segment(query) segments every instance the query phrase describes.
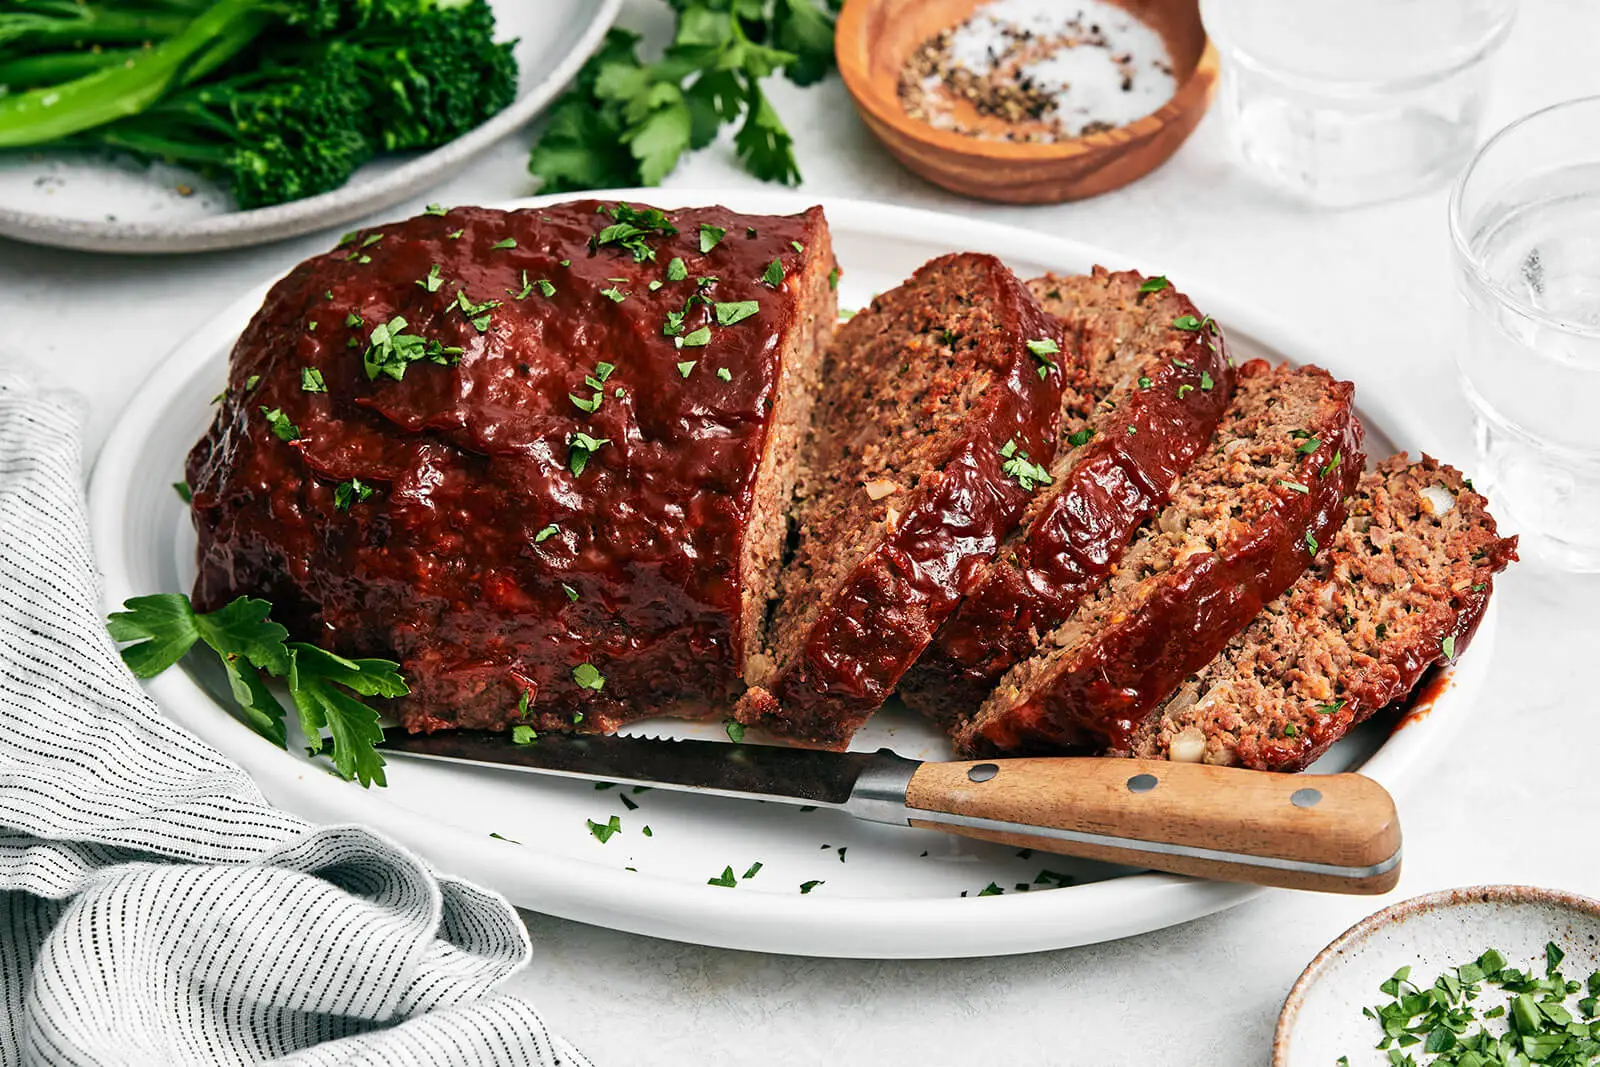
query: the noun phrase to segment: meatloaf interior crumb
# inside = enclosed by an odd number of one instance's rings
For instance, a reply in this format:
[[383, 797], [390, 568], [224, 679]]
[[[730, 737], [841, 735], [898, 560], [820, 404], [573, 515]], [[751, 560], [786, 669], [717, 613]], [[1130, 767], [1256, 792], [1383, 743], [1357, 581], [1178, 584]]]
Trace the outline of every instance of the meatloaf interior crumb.
[[[1324, 523], [1323, 541], [1344, 518], [1339, 503], [1355, 475], [1330, 442], [1345, 441], [1358, 454], [1360, 437], [1351, 412], [1349, 387], [1316, 368], [1268, 368], [1258, 361], [1240, 369], [1236, 394], [1210, 451], [1193, 465], [1160, 515], [1141, 529], [1110, 578], [1081, 602], [1070, 617], [1041, 641], [1037, 654], [1013, 667], [976, 715], [953, 734], [963, 750], [1092, 746], [1105, 742], [1176, 688], [1183, 676], [1220, 650], [1260, 608], [1232, 578], [1221, 578], [1228, 560], [1252, 559], [1237, 579], [1255, 584], [1271, 571], [1277, 584], [1260, 598], [1267, 601], [1287, 587], [1312, 558], [1317, 534], [1305, 535], [1305, 521]], [[1284, 516], [1325, 496], [1337, 515], [1320, 506], [1293, 526]], [[1118, 642], [1137, 631], [1140, 650], [1133, 661]], [[1085, 686], [1098, 687], [1106, 704], [1086, 703]], [[1213, 614], [1199, 601], [1210, 597], [1224, 608]], [[1168, 679], [1174, 663], [1199, 660]], [[1161, 656], [1160, 664], [1143, 660], [1145, 654]], [[1198, 576], [1214, 565], [1217, 569], [1202, 581]], [[1230, 628], [1216, 632], [1222, 618]]]
[[1188, 681], [1136, 734], [1130, 747], [1115, 754], [1281, 770], [1301, 770], [1355, 724], [1405, 696], [1429, 666], [1450, 661], [1464, 650], [1492, 592], [1493, 576], [1515, 558], [1515, 539], [1501, 539], [1484, 500], [1457, 471], [1426, 456], [1413, 464], [1401, 453], [1364, 475], [1336, 540], [1292, 589], [1272, 602], [1242, 635]]
[[814, 410], [805, 470], [797, 492], [800, 535], [795, 554], [782, 575], [768, 645], [779, 671], [796, 659], [804, 637], [833, 590], [896, 523], [900, 510], [924, 477], [939, 471], [956, 437], [968, 429], [968, 415], [991, 384], [992, 372], [965, 355], [1005, 328], [993, 303], [970, 298], [988, 285], [981, 265], [967, 257], [951, 257], [936, 284], [903, 286], [879, 296], [871, 308], [840, 327], [823, 366], [824, 390]]
[[[764, 672], [768, 662], [764, 649], [767, 608], [775, 596], [787, 539], [789, 508], [799, 473], [801, 450], [809, 429], [825, 352], [837, 320], [837, 293], [828, 276], [837, 266], [830, 254], [811, 257], [795, 286], [802, 302], [780, 355], [780, 375], [775, 391], [775, 405], [753, 492], [751, 511], [741, 551], [741, 570], [745, 591], [740, 622], [741, 668], [747, 683]], [[815, 247], [831, 249], [825, 222], [819, 218], [820, 238]]]
[[1234, 373], [1224, 340], [1189, 299], [1165, 280], [1096, 267], [1089, 276], [1043, 276], [1027, 283], [1044, 310], [1057, 318], [1085, 373], [1065, 380], [1057, 457], [1050, 471], [1053, 482], [1034, 497], [1023, 519], [992, 562], [968, 588], [962, 603], [900, 686], [900, 696], [910, 706], [945, 726], [974, 711], [1009, 666], [1032, 652], [1038, 637], [1061, 623], [1081, 599], [1107, 577], [1139, 526], [1166, 504], [1172, 485], [1208, 444], [1232, 395]]

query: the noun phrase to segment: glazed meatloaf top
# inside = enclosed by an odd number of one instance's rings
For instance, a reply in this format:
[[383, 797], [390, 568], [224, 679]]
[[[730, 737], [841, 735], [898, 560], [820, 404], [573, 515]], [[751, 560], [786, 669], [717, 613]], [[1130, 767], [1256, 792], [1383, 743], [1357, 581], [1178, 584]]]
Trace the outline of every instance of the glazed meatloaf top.
[[1349, 517], [1325, 552], [1289, 591], [1272, 602], [1253, 623], [1137, 729], [1129, 745], [1113, 754], [1290, 771], [1303, 769], [1357, 723], [1408, 695], [1430, 665], [1450, 663], [1467, 648], [1492, 594], [1494, 576], [1516, 558], [1514, 538], [1500, 538], [1486, 502], [1457, 471], [1426, 456], [1413, 464], [1401, 453], [1364, 475], [1349, 505]]
[[200, 552], [195, 602], [210, 610], [243, 593], [268, 597], [295, 634], [347, 654], [396, 657], [413, 689], [396, 711], [410, 730], [531, 723], [540, 729], [606, 729], [645, 714], [708, 714], [732, 704], [776, 574], [796, 443], [803, 433], [820, 348], [835, 319], [830, 238], [820, 209], [790, 217], [743, 216], [721, 208], [672, 211], [586, 201], [511, 213], [468, 207], [353, 233], [334, 251], [303, 262], [274, 287], [233, 350], [228, 385], [212, 425], [187, 462]]
[[1047, 752], [1122, 746], [1148, 713], [1246, 627], [1263, 606], [1290, 586], [1345, 520], [1345, 500], [1362, 468], [1361, 430], [1352, 407], [1353, 387], [1316, 368], [1276, 368], [1255, 360], [1239, 369], [1236, 395], [1218, 433], [1215, 447], [1192, 466], [1161, 515], [1143, 528], [1110, 579], [1082, 601], [1071, 617], [1044, 640], [1035, 656], [1014, 667], [972, 719], [957, 726], [955, 740], [964, 751]]
[[1110, 273], [1098, 266], [1090, 276], [1045, 276], [1028, 283], [1044, 309], [1057, 317], [1086, 364], [1085, 389], [1069, 378], [1063, 394], [1063, 415], [1050, 483], [1041, 489], [994, 561], [982, 570], [914, 668], [903, 679], [898, 693], [909, 706], [947, 724], [975, 710], [1007, 669], [1032, 651], [1040, 636], [1065, 620], [1081, 598], [1105, 581], [1137, 529], [1167, 503], [1174, 484], [1209, 442], [1233, 393], [1233, 370], [1220, 329], [1162, 277], [1148, 279], [1135, 272]]
[[882, 703], [949, 613], [975, 572], [986, 564], [1047, 476], [1055, 445], [1065, 350], [1059, 325], [996, 258], [962, 253], [933, 260], [840, 328], [827, 356], [798, 505], [798, 547], [782, 578], [768, 643], [773, 661], [739, 708], [740, 719], [808, 744], [842, 748], [871, 711]]

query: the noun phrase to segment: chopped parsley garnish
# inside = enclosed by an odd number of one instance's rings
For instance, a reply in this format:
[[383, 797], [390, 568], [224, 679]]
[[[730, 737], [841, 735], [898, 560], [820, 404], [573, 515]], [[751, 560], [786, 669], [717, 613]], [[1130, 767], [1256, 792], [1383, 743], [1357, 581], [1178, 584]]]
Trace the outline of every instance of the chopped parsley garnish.
[[841, 274], [840, 269], [836, 266], [830, 270], [828, 278], [830, 290], [836, 291]]
[[715, 303], [714, 308], [718, 324], [722, 326], [729, 326], [737, 323], [758, 313], [760, 304], [756, 301], [746, 301], [723, 303]]
[[983, 889], [977, 893], [977, 897], [982, 897], [1002, 895], [1006, 891], [995, 883], [991, 882]]
[[477, 304], [473, 304], [462, 289], [457, 289], [455, 296], [455, 305], [479, 333], [485, 332], [490, 324], [490, 312], [502, 305], [502, 301], [490, 300]]
[[746, 730], [745, 725], [731, 718], [724, 723], [726, 733], [730, 740], [735, 743], [742, 743]]
[[1303, 494], [1309, 493], [1309, 488], [1304, 484], [1280, 478], [1277, 483], [1296, 492]]
[[680, 232], [663, 212], [653, 207], [638, 211], [625, 203], [619, 203], [611, 207], [602, 206], [596, 210], [614, 221], [589, 240], [591, 249], [596, 250], [603, 246], [616, 245], [629, 252], [636, 262], [653, 261], [656, 257], [655, 249], [648, 244], [648, 238], [656, 235], [673, 236]]
[[627, 794], [619, 794], [618, 798], [627, 810], [633, 811], [638, 809], [639, 805], [636, 801], [632, 800]]
[[1069, 435], [1067, 439], [1068, 444], [1073, 447], [1080, 447], [1088, 443], [1095, 434], [1095, 430], [1091, 428], [1084, 428]]
[[325, 381], [321, 371], [314, 367], [303, 367], [301, 373], [301, 385], [302, 391], [310, 393], [326, 393], [327, 389]]
[[1147, 389], [1152, 387], [1153, 383], [1150, 377], [1142, 376], [1138, 380], [1138, 386], [1142, 389]]
[[513, 238], [506, 238], [491, 246], [491, 250], [497, 250], [512, 249], [517, 247], [517, 241]]
[[604, 685], [604, 678], [598, 670], [592, 663], [586, 662], [575, 667], [572, 672], [573, 681], [581, 688], [589, 689], [597, 692], [602, 690]]
[[699, 225], [699, 249], [702, 254], [706, 254], [712, 251], [726, 234], [726, 229], [703, 223]]
[[[1042, 339], [1030, 340], [1026, 343], [1029, 350], [1033, 355], [1041, 358], [1049, 355], [1058, 354], [1060, 350], [1058, 343], [1051, 339]], [[1046, 359], [1046, 363], [1051, 362]]]
[[711, 339], [711, 332], [709, 327], [703, 326], [679, 339], [678, 347], [702, 347], [707, 345]]
[[1335, 454], [1328, 464], [1322, 467], [1320, 473], [1322, 477], [1326, 477], [1341, 464], [1342, 458], [1342, 449], [1336, 449]]
[[1332, 703], [1316, 706], [1313, 710], [1320, 715], [1331, 715], [1343, 708], [1346, 703], [1346, 699], [1340, 699]]
[[574, 405], [586, 413], [593, 413], [599, 409], [603, 400], [603, 393], [595, 393], [591, 399], [582, 398], [573, 393], [569, 393], [569, 398]]
[[445, 216], [449, 211], [438, 204], [429, 204], [424, 208], [424, 213], [428, 215]]
[[1313, 532], [1308, 530], [1305, 535], [1305, 542], [1310, 552], [1313, 557], [1318, 553], [1319, 546]]
[[1195, 387], [1191, 384], [1186, 383], [1180, 385], [1177, 390], [1176, 393], [1177, 398], [1181, 400], [1188, 392], [1193, 392]]
[[1209, 373], [1203, 370], [1201, 375], [1200, 384], [1201, 391], [1211, 391], [1214, 387], [1214, 382]]
[[365, 502], [373, 495], [375, 489], [358, 479], [353, 478], [347, 481], [339, 483], [334, 489], [334, 505], [337, 511], [348, 512], [354, 503]]
[[240, 597], [215, 612], [198, 614], [183, 594], [162, 594], [128, 599], [123, 611], [110, 614], [107, 627], [114, 641], [134, 642], [121, 650], [122, 658], [138, 678], [153, 678], [170, 667], [201, 642], [220, 658], [234, 700], [251, 728], [280, 747], [286, 747], [285, 709], [266, 687], [263, 676], [285, 679], [311, 754], [324, 751], [324, 729], [331, 733], [331, 759], [340, 777], [384, 785], [383, 758], [373, 746], [384, 739], [378, 714], [359, 697], [400, 697], [409, 691], [394, 662], [378, 659], [346, 659], [309, 644], [287, 641], [288, 632], [269, 618], [272, 606], [265, 600]]
[[1016, 443], [1013, 438], [999, 451], [1004, 461], [1001, 466], [1002, 472], [1015, 478], [1021, 487], [1028, 492], [1034, 491], [1038, 485], [1048, 485], [1052, 483], [1052, 478], [1047, 470], [1031, 461], [1026, 452], [1019, 452]]
[[538, 735], [534, 728], [525, 724], [513, 725], [511, 732], [511, 738], [514, 744], [521, 745], [535, 744]]
[[348, 313], [345, 322], [346, 327], [356, 328], [364, 325], [364, 321], [360, 315], [353, 311]]
[[441, 287], [444, 280], [441, 273], [442, 267], [438, 264], [433, 264], [428, 275], [422, 279], [417, 280], [416, 284], [431, 293], [436, 291]]
[[298, 439], [300, 435], [298, 427], [278, 408], [269, 409], [263, 405], [260, 410], [272, 431], [281, 441], [290, 442]]
[[1453, 661], [1456, 655], [1455, 648], [1455, 637], [1453, 634], [1444, 638], [1441, 644], [1441, 650], [1446, 658]]
[[186, 504], [192, 503], [192, 490], [186, 481], [172, 482], [172, 488], [182, 501]]
[[674, 282], [686, 280], [688, 276], [688, 272], [684, 261], [680, 258], [675, 257], [668, 262], [667, 273], [667, 279]]
[[785, 270], [781, 260], [775, 258], [762, 275], [761, 279], [764, 283], [773, 288], [780, 288], [785, 278]]
[[683, 362], [678, 362], [676, 366], [680, 374], [683, 378], [687, 378], [690, 374], [696, 365], [696, 361], [685, 361]]
[[764, 864], [760, 861], [756, 861], [749, 867], [742, 877], [746, 880], [753, 878], [763, 868]]
[[626, 293], [613, 286], [600, 290], [601, 294], [616, 303], [622, 303], [626, 298]]
[[805, 250], [805, 246], [799, 240], [793, 240], [791, 242], [791, 246], [798, 254], [803, 254]]
[[464, 229], [459, 229], [446, 235], [449, 240], [459, 240], [464, 233]]
[[647, 824], [642, 827], [641, 833], [648, 838], [653, 837], [653, 829]]
[[757, 228], [753, 226], [746, 226], [746, 235], [747, 239], [755, 239], [758, 235]]
[[243, 387], [246, 392], [253, 391], [260, 381], [260, 375], [256, 374], [247, 377]]
[[708, 879], [707, 884], [722, 887], [735, 887], [738, 880], [731, 866], [726, 866], [721, 875]]
[[362, 242], [360, 248], [367, 248], [383, 240], [385, 235], [382, 232], [368, 235]]
[[1172, 325], [1176, 328], [1188, 331], [1196, 331], [1200, 329], [1201, 325], [1201, 320], [1192, 315], [1183, 315], [1173, 320]]
[[817, 887], [825, 884], [825, 880], [810, 880], [800, 884], [799, 890], [802, 895], [808, 894]]
[[585, 433], [579, 432], [572, 435], [569, 444], [569, 468], [574, 476], [581, 475], [585, 469], [591, 456], [601, 447], [610, 443], [610, 439], [596, 439]]
[[540, 543], [559, 532], [557, 525], [551, 524], [540, 529], [534, 536], [535, 543]]
[[1312, 436], [1307, 436], [1296, 448], [1297, 452], [1308, 455], [1316, 450], [1320, 446], [1321, 442], [1319, 438]]
[[620, 817], [613, 814], [605, 824], [597, 823], [591, 819], [586, 821], [590, 832], [600, 843], [605, 844], [616, 834], [621, 831]]
[[732, 376], [730, 371], [726, 368], [719, 368], [716, 372], [716, 376], [721, 380], [725, 382], [731, 381]]
[[398, 381], [403, 379], [406, 369], [411, 363], [426, 359], [441, 365], [452, 365], [463, 351], [460, 347], [444, 346], [436, 340], [425, 340], [419, 336], [403, 333], [408, 324], [404, 317], [398, 316], [374, 328], [369, 339], [369, 345], [363, 357], [363, 365], [369, 380], [375, 380], [381, 372]]
[[1138, 291], [1140, 294], [1157, 292], [1168, 288], [1169, 282], [1165, 276], [1154, 276], [1145, 281], [1140, 287]]

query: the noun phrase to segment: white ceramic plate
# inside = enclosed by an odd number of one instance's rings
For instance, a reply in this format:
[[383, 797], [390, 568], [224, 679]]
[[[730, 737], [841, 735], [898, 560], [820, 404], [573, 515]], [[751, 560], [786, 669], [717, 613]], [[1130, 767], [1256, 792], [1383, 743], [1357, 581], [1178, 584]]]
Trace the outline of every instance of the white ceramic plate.
[[[620, 791], [487, 769], [390, 759], [388, 789], [367, 791], [339, 780], [302, 756], [296, 745], [280, 751], [238, 722], [187, 672], [173, 669], [150, 684], [167, 713], [243, 764], [273, 801], [316, 821], [361, 821], [394, 836], [445, 868], [496, 888], [524, 907], [605, 926], [704, 944], [798, 954], [890, 958], [986, 955], [1048, 949], [1123, 937], [1195, 918], [1242, 902], [1254, 889], [1153, 874], [1136, 874], [904, 828], [857, 823], [837, 813], [651, 792], [623, 800]], [[209, 424], [212, 397], [224, 383], [228, 350], [264, 296], [265, 286], [247, 295], [179, 347], [129, 404], [102, 451], [91, 487], [91, 522], [111, 606], [138, 594], [190, 589], [194, 571], [194, 533], [171, 483], [182, 477], [184, 455]], [[1095, 263], [1173, 272], [1179, 284], [1227, 327], [1235, 352], [1315, 361], [1340, 374], [1338, 353], [1321, 353], [1264, 319], [1247, 302], [1207, 288], [1201, 276], [1021, 230], [887, 205], [823, 198], [843, 274], [841, 305], [857, 308], [934, 256], [958, 249], [995, 252], [1025, 278], [1047, 270], [1086, 271]], [[1321, 769], [1357, 766], [1392, 787], [1466, 710], [1487, 666], [1494, 630], [1492, 612], [1432, 714], [1416, 713], [1394, 734], [1371, 724], [1325, 756]], [[793, 213], [815, 202], [800, 194], [636, 190], [595, 195], [673, 206], [722, 202], [747, 213]], [[926, 723], [887, 709], [856, 740], [857, 748], [891, 747], [911, 757], [945, 758], [950, 748]], [[1423, 443], [1385, 397], [1362, 396], [1371, 452]], [[719, 737], [716, 725], [643, 723], [635, 731]], [[733, 889], [706, 885], [728, 865], [740, 874], [759, 860], [761, 873]], [[621, 815], [623, 831], [603, 845], [590, 834], [586, 820], [604, 821]], [[1067, 888], [1023, 892], [1045, 869], [1074, 876]], [[991, 882], [1007, 890], [1003, 896], [975, 896]], [[825, 883], [803, 896], [798, 886], [814, 879]]]
[[458, 139], [429, 152], [385, 156], [364, 166], [345, 186], [311, 198], [249, 211], [237, 210], [225, 188], [181, 169], [92, 154], [21, 152], [0, 154], [0, 235], [32, 243], [101, 252], [174, 253], [249, 246], [338, 225], [393, 205], [444, 181], [477, 155], [533, 118], [564, 88], [599, 43], [621, 8], [622, 0], [493, 0], [500, 40], [518, 38], [519, 96], [502, 112]]
[[[1328, 1067], [1345, 1055], [1350, 1067], [1387, 1067], [1388, 1055], [1373, 1048], [1383, 1033], [1375, 1022], [1361, 1015], [1361, 1008], [1389, 1002], [1378, 987], [1402, 966], [1413, 966], [1412, 980], [1426, 988], [1443, 972], [1473, 961], [1491, 946], [1501, 953], [1512, 967], [1543, 975], [1546, 944], [1553, 941], [1567, 953], [1560, 966], [1566, 978], [1582, 982], [1600, 967], [1600, 901], [1560, 891], [1517, 886], [1482, 886], [1441, 891], [1401, 902], [1363, 920], [1329, 945], [1304, 971], [1287, 998], [1275, 1033], [1273, 1067]], [[1487, 1009], [1506, 1003], [1508, 996], [1486, 986], [1477, 1007]], [[1491, 1033], [1503, 1032], [1504, 1020], [1491, 1026]], [[1575, 1012], [1576, 995], [1566, 1003]]]

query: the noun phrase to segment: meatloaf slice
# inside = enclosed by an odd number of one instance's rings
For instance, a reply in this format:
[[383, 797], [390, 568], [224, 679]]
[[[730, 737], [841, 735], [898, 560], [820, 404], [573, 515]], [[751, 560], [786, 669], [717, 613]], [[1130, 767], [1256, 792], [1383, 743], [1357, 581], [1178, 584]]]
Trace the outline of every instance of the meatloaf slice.
[[1143, 528], [1109, 580], [1081, 602], [1070, 618], [1043, 641], [1037, 654], [1015, 666], [971, 719], [958, 725], [953, 737], [963, 751], [1043, 752], [1123, 746], [1145, 716], [1250, 623], [1264, 605], [1289, 587], [1345, 521], [1345, 502], [1363, 466], [1361, 429], [1352, 407], [1353, 387], [1316, 368], [1276, 368], [1256, 360], [1239, 369], [1236, 395], [1211, 450], [1191, 468], [1161, 515]]
[[194, 599], [208, 611], [241, 594], [267, 596], [295, 634], [343, 653], [397, 658], [413, 690], [394, 710], [410, 730], [530, 724], [539, 730], [607, 730], [645, 715], [726, 716], [738, 696], [773, 591], [787, 532], [786, 512], [824, 349], [836, 319], [830, 236], [820, 208], [790, 217], [748, 216], [717, 207], [669, 211], [590, 200], [517, 212], [461, 208], [360, 231], [277, 282], [233, 350], [227, 389], [210, 430], [188, 457], [200, 559]]
[[1484, 500], [1457, 471], [1426, 456], [1413, 464], [1401, 453], [1365, 475], [1349, 504], [1349, 517], [1325, 553], [1289, 591], [1269, 604], [1255, 621], [1138, 728], [1128, 745], [1112, 754], [1289, 771], [1304, 769], [1356, 723], [1406, 696], [1431, 664], [1451, 662], [1466, 649], [1490, 600], [1494, 576], [1516, 558], [1516, 538], [1501, 538]]
[[798, 502], [798, 543], [784, 574], [769, 631], [767, 670], [750, 676], [753, 687], [736, 711], [740, 720], [808, 744], [840, 748], [888, 695], [952, 609], [971, 575], [991, 558], [1040, 485], [1054, 454], [1063, 375], [1078, 368], [1062, 366], [1062, 330], [1002, 263], [988, 255], [962, 254], [936, 258], [840, 328], [827, 356]]
[[1138, 528], [1167, 504], [1173, 486], [1209, 442], [1232, 396], [1234, 375], [1223, 337], [1215, 324], [1163, 278], [1148, 279], [1135, 272], [1110, 273], [1098, 266], [1090, 276], [1038, 278], [1028, 284], [1045, 310], [1058, 318], [1086, 360], [1086, 389], [1067, 385], [1051, 485], [1040, 491], [994, 561], [984, 569], [897, 691], [909, 706], [947, 725], [976, 710], [1008, 668], [1032, 652], [1040, 636], [1065, 621], [1079, 601], [1108, 577]]

